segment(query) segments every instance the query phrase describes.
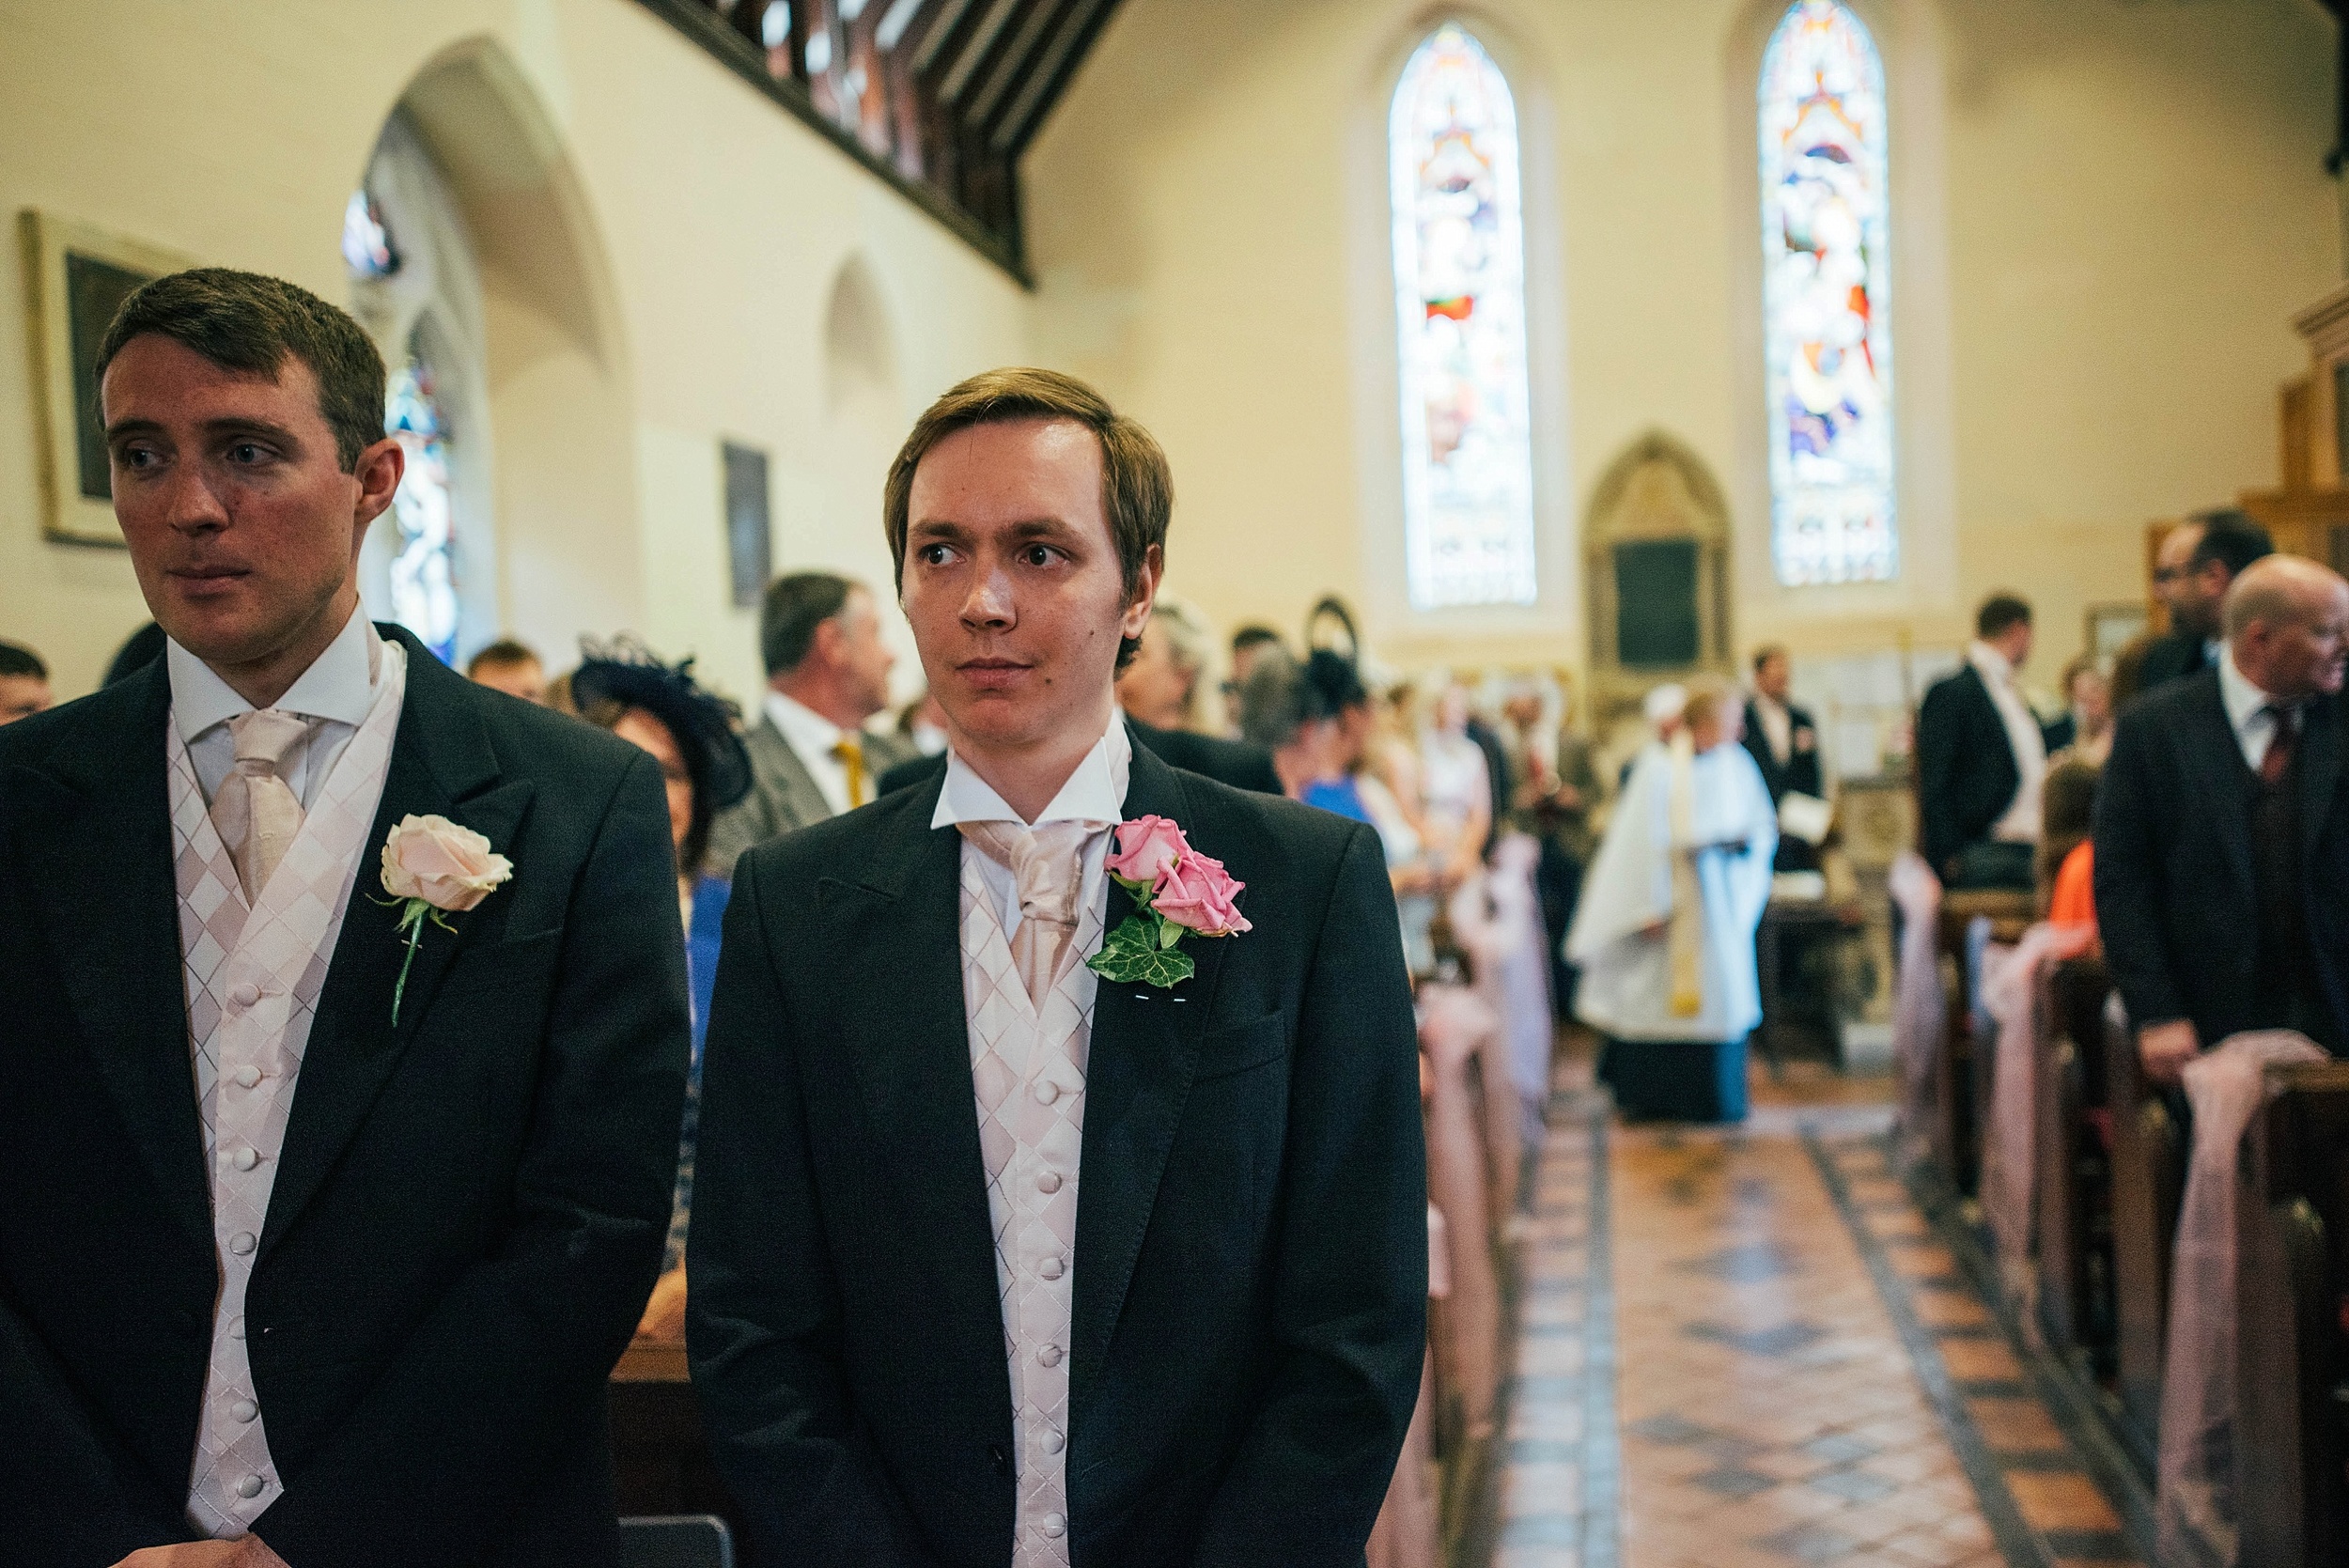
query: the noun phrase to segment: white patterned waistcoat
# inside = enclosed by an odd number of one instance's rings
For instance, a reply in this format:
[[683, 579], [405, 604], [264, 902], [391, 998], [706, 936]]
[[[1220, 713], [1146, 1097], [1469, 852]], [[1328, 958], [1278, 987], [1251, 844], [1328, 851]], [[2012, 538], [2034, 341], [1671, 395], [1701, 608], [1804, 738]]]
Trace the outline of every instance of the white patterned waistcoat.
[[404, 693], [407, 653], [388, 639], [381, 645], [380, 680], [366, 720], [345, 749], [254, 908], [248, 909], [233, 860], [218, 835], [177, 724], [166, 724], [169, 793], [191, 1048], [204, 1138], [220, 1284], [187, 1506], [191, 1525], [210, 1538], [241, 1537], [283, 1489], [268, 1446], [245, 1343], [245, 1299], [315, 1011], [382, 794]]
[[1109, 882], [1103, 871], [1107, 829], [1087, 842], [1072, 959], [1039, 1008], [1032, 1003], [1012, 956], [1000, 914], [979, 869], [983, 852], [966, 842], [961, 850], [960, 911], [964, 988], [980, 1139], [987, 1172], [1014, 1418], [1013, 1473], [1017, 1489], [1013, 1568], [1065, 1568], [1069, 1560], [1066, 1472], [1078, 1188], [1087, 1059], [1098, 976], [1081, 962], [1102, 947]]

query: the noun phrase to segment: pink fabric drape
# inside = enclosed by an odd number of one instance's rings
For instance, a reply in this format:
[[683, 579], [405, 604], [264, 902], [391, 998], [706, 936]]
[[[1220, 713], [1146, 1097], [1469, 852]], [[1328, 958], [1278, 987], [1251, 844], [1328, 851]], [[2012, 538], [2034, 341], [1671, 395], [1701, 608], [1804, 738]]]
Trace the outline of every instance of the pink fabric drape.
[[1554, 1001], [1550, 994], [1547, 927], [1543, 924], [1535, 877], [1541, 847], [1530, 834], [1511, 831], [1497, 846], [1490, 878], [1494, 920], [1509, 939], [1500, 963], [1501, 1007], [1507, 1048], [1507, 1075], [1520, 1100], [1522, 1136], [1527, 1143], [1538, 1142], [1543, 1129], [1542, 1112], [1548, 1099], [1555, 1026]]
[[1457, 889], [1447, 909], [1458, 944], [1470, 956], [1474, 972], [1474, 994], [1484, 1002], [1494, 1021], [1493, 1033], [1478, 1049], [1483, 1130], [1486, 1149], [1493, 1212], [1503, 1217], [1515, 1212], [1520, 1179], [1525, 1121], [1524, 1106], [1508, 1066], [1509, 1036], [1514, 1007], [1507, 976], [1522, 947], [1521, 933], [1495, 906], [1491, 876], [1479, 874]]
[[2264, 1101], [2264, 1069], [2271, 1064], [2326, 1060], [2323, 1050], [2297, 1032], [2272, 1031], [2236, 1034], [2186, 1064], [2182, 1078], [2193, 1116], [2193, 1147], [2173, 1255], [2170, 1318], [2159, 1421], [2156, 1560], [2161, 1564], [2211, 1564], [2230, 1568], [2238, 1560], [2234, 1491], [2236, 1191], [2240, 1141]]
[[1942, 898], [1941, 883], [1921, 857], [1905, 850], [1889, 870], [1889, 892], [1901, 911], [1904, 923], [1896, 967], [1893, 1023], [1895, 1056], [1901, 1073], [1903, 1094], [1899, 1126], [1902, 1150], [1913, 1159], [1930, 1141], [1935, 1101], [1935, 1073], [1941, 1052], [1946, 1048], [1947, 1003], [1940, 973], [1937, 936]]
[[[1982, 988], [1985, 1009], [1997, 1025], [1993, 1082], [1981, 1182], [1983, 1212], [1995, 1236], [2001, 1281], [2008, 1293], [2029, 1303], [2035, 1288], [2030, 1266], [2035, 1186], [2035, 1093], [2043, 1018], [2037, 1001], [2053, 966], [2086, 951], [2095, 939], [2092, 926], [2042, 923], [2030, 926], [2015, 945], [1991, 943], [1983, 955]], [[2036, 1324], [2035, 1314], [2025, 1312], [2025, 1322]]]
[[1461, 986], [1429, 984], [1420, 989], [1420, 1037], [1434, 1072], [1426, 1112], [1430, 1198], [1442, 1214], [1449, 1289], [1435, 1352], [1447, 1400], [1456, 1399], [1465, 1435], [1473, 1440], [1492, 1434], [1500, 1353], [1500, 1299], [1494, 1252], [1487, 1153], [1479, 1125], [1481, 1106], [1469, 1076], [1469, 1063], [1499, 1037], [1500, 1019], [1476, 994]]

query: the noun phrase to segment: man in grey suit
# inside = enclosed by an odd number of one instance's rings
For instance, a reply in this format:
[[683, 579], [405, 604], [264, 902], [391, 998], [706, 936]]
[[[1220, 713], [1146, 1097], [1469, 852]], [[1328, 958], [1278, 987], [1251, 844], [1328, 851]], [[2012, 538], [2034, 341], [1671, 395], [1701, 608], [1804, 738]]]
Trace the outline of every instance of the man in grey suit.
[[896, 737], [867, 732], [862, 725], [888, 704], [888, 675], [895, 658], [881, 642], [875, 600], [864, 585], [830, 572], [802, 572], [780, 578], [769, 588], [761, 613], [761, 647], [770, 680], [759, 722], [744, 737], [754, 770], [754, 790], [745, 800], [718, 817], [711, 828], [709, 869], [727, 876], [739, 854], [756, 845], [861, 806], [877, 797], [879, 775], [912, 755], [911, 748]]

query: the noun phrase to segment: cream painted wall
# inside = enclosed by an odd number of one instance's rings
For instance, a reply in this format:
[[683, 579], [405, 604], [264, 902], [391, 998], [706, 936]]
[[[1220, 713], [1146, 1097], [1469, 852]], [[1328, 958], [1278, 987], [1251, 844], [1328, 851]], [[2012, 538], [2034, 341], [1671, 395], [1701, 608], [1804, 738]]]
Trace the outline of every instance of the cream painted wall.
[[[349, 292], [337, 246], [342, 208], [391, 109], [435, 58], [470, 54], [518, 100], [521, 131], [542, 146], [470, 145], [455, 171], [486, 262], [503, 606], [507, 625], [565, 663], [576, 635], [634, 629], [669, 656], [698, 653], [704, 674], [745, 699], [759, 687], [754, 614], [727, 602], [718, 442], [732, 436], [771, 454], [777, 570], [824, 564], [887, 583], [878, 494], [893, 436], [931, 396], [972, 370], [1026, 357], [1026, 302], [1018, 285], [636, 4], [615, 0], [279, 0], [264, 19], [235, 0], [56, 6], [42, 0], [0, 0], [0, 208], [42, 208], [210, 261], [278, 273], [343, 303]], [[40, 539], [35, 423], [23, 311], [0, 310], [0, 634], [30, 642], [53, 660], [65, 695], [90, 689], [115, 645], [146, 614], [123, 552], [57, 546]], [[844, 440], [827, 402], [825, 324], [835, 275], [856, 255], [868, 258], [894, 364], [853, 410], [857, 439]], [[23, 299], [22, 256], [0, 252], [0, 298]], [[552, 184], [529, 182], [533, 162], [553, 169]]]
[[2304, 362], [2286, 318], [2341, 276], [2340, 208], [2321, 163], [2332, 138], [2333, 24], [2315, 1], [1862, 0], [1888, 55], [1894, 111], [1894, 301], [1906, 575], [1893, 589], [1781, 591], [1768, 579], [1750, 73], [1781, 0], [1485, 0], [1451, 12], [1403, 0], [1127, 0], [1025, 165], [1038, 353], [1093, 378], [1163, 437], [1174, 462], [1179, 501], [1169, 582], [1219, 620], [1295, 628], [1316, 595], [1334, 588], [1367, 608], [1378, 649], [1399, 662], [1583, 660], [1579, 582], [1568, 582], [1563, 624], [1418, 625], [1399, 605], [1399, 509], [1382, 141], [1386, 99], [1407, 50], [1439, 15], [1463, 14], [1511, 73], [1524, 129], [1537, 416], [1546, 419], [1544, 544], [1568, 573], [1589, 489], [1625, 442], [1658, 426], [1695, 447], [1729, 489], [1737, 527], [1737, 643], [1781, 637], [1808, 654], [1957, 641], [1983, 593], [2013, 585], [2039, 601], [2046, 675], [2080, 644], [2087, 605], [2141, 597], [2141, 525], [2276, 480], [2275, 387]]

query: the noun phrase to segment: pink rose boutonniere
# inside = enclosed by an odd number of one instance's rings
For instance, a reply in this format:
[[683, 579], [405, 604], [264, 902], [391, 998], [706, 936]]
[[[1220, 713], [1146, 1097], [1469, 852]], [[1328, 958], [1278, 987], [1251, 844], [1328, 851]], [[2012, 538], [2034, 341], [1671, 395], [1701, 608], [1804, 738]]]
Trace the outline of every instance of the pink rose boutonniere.
[[511, 877], [514, 868], [507, 858], [492, 852], [489, 839], [443, 816], [409, 815], [391, 829], [381, 851], [381, 882], [392, 902], [402, 909], [397, 928], [407, 947], [393, 999], [393, 1023], [397, 1026], [404, 988], [428, 921], [452, 933], [457, 929], [446, 916], [471, 910]]
[[1107, 866], [1112, 877], [1134, 897], [1137, 908], [1111, 934], [1087, 966], [1106, 979], [1170, 988], [1195, 973], [1195, 961], [1177, 945], [1188, 933], [1215, 939], [1241, 934], [1252, 927], [1236, 908], [1236, 896], [1246, 885], [1228, 875], [1221, 862], [1196, 852], [1188, 843], [1177, 823], [1159, 815], [1144, 815], [1118, 825]]

